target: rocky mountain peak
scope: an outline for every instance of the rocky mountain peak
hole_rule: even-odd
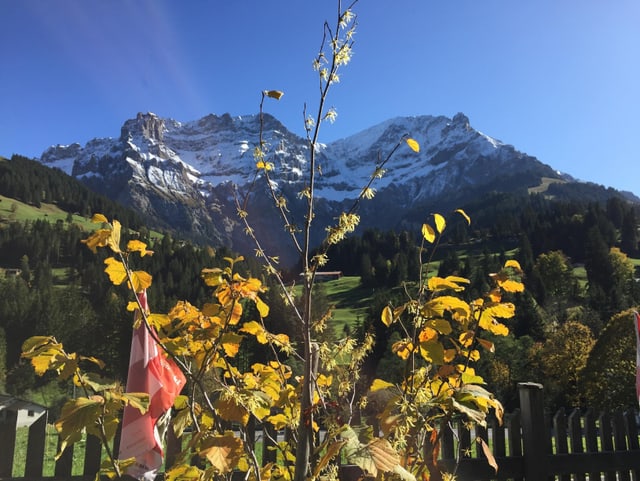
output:
[[[256,181],[256,170],[252,152],[260,140],[260,126],[268,149],[268,159],[273,165],[271,184],[287,202],[293,224],[297,226],[304,215],[304,202],[299,195],[306,185],[309,154],[308,141],[290,131],[273,115],[252,115],[238,116],[210,114],[198,120],[183,122],[161,118],[152,113],[140,113],[134,118],[124,122],[119,139],[94,139],[82,147],[78,144],[50,149],[42,155],[41,161],[64,170],[96,190],[147,215],[151,224],[178,230],[184,235],[216,242],[238,249],[247,240],[237,219],[234,191],[250,191],[255,198],[253,218],[264,225],[277,223],[265,186]],[[437,116],[399,117],[380,123],[351,136],[320,146],[318,160],[323,173],[317,177],[315,192],[318,199],[317,226],[330,225],[344,208],[358,196],[376,168],[376,164],[398,145],[383,177],[375,181],[376,197],[361,207],[363,226],[389,229],[419,221],[410,217],[423,210],[450,208],[475,195],[494,190],[521,190],[540,185],[543,177],[562,180],[559,173],[536,159],[473,129],[466,115],[460,113],[451,118]],[[420,153],[414,152],[400,140],[407,134],[420,142]],[[275,236],[272,240],[274,246],[287,240]],[[325,236],[322,229],[315,241]]]
[[[138,113],[135,119],[130,119],[125,122],[121,129],[121,140],[126,142],[127,140],[142,137],[160,143],[163,141],[165,129],[165,120],[150,112],[150,113]]]

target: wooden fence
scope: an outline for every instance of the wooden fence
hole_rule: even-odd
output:
[[[583,413],[576,410],[567,415],[562,409],[552,417],[545,414],[543,406],[543,390],[541,384],[523,383],[519,385],[520,409],[506,416],[502,426],[493,420],[486,428],[467,429],[464,425],[445,426],[440,447],[439,470],[455,472],[458,480],[465,481],[511,480],[540,481],[553,480],[572,481],[640,481],[640,448],[636,413],[597,414],[590,410]],[[100,463],[101,447],[96,438],[89,436],[82,452],[68,448],[55,465],[54,477],[43,477],[46,420],[44,416],[29,428],[26,460],[23,477],[13,477],[16,428],[9,415],[8,421],[0,425],[0,480],[31,481],[51,481],[60,480],[89,481],[94,479]],[[489,465],[479,445],[475,440],[479,436],[490,445],[499,467],[497,474]],[[73,456],[85,457],[82,473],[72,472]],[[167,459],[169,463],[179,448],[175,439],[170,439],[167,449]],[[441,481],[440,473],[433,472],[431,480]]]

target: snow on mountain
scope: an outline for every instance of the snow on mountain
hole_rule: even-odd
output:
[[[237,240],[238,225],[233,202],[234,188],[244,193],[254,181],[256,172],[253,150],[259,144],[261,123],[258,115],[236,116],[212,114],[195,121],[183,122],[162,118],[152,113],[140,114],[122,124],[120,138],[93,139],[85,145],[54,146],[44,152],[40,160],[47,165],[59,168],[107,196],[138,209],[165,226],[195,231],[202,236],[214,237],[222,242]],[[554,170],[510,146],[473,129],[465,115],[458,114],[451,118],[436,116],[399,117],[388,120],[356,134],[316,148],[319,171],[315,193],[322,204],[325,220],[335,218],[346,202],[355,199],[377,168],[394,152],[384,167],[386,174],[373,185],[379,194],[372,204],[374,223],[401,222],[400,213],[422,203],[452,201],[470,192],[500,188],[513,189],[538,185],[542,177],[561,178]],[[309,141],[292,133],[274,117],[266,114],[262,118],[263,137],[268,152],[267,159],[275,165],[272,175],[276,187],[294,208],[308,175]],[[408,136],[419,142],[420,153],[413,152],[403,140]],[[385,208],[384,202],[393,203],[394,209]]]

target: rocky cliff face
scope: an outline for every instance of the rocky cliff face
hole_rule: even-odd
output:
[[[235,117],[210,115],[198,120],[184,123],[147,113],[125,121],[119,138],[95,139],[85,145],[55,146],[44,152],[41,159],[44,164],[59,168],[81,180],[93,189],[137,210],[148,218],[149,223],[208,243],[229,245],[238,250],[252,251],[237,218],[235,200],[251,191],[250,213],[253,224],[267,235],[266,244],[281,256],[286,237],[271,202],[267,200],[265,179],[257,178],[253,150],[258,145],[260,124],[258,116]],[[467,117],[458,113],[454,118],[427,116],[394,118],[349,137],[318,147],[319,166],[322,173],[317,178],[316,194],[318,198],[315,237],[317,242],[323,235],[323,228],[356,198],[381,161],[386,158],[405,134],[417,140],[422,148],[417,154],[402,143],[385,167],[387,173],[374,185],[378,195],[361,207],[363,226],[390,228],[422,221],[410,217],[423,209],[441,210],[489,190],[520,190],[539,185],[543,177],[561,179],[561,175],[548,166],[514,148],[473,129]],[[263,121],[263,138],[267,143],[270,161],[274,164],[273,185],[287,201],[294,220],[302,226],[304,204],[299,195],[308,177],[309,146],[306,140],[291,133],[275,118],[265,114]]]

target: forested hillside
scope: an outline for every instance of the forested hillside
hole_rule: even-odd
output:
[[[39,162],[14,154],[11,159],[0,158],[0,194],[39,207],[41,203],[51,203],[70,213],[78,213],[89,218],[93,212],[103,212],[111,218],[116,218],[126,227],[138,228],[142,226],[139,216],[132,211],[123,207],[103,196],[94,193],[80,182],[57,169],[52,169],[44,166]]]
[[[514,406],[516,381],[543,381],[552,406],[631,406],[635,403],[633,381],[626,378],[634,351],[631,322],[621,312],[640,305],[638,226],[638,207],[614,195],[603,202],[556,201],[537,195],[495,194],[463,207],[472,219],[471,227],[453,218],[432,259],[430,252],[419,259],[420,236],[418,232],[385,232],[370,230],[346,240],[329,252],[329,262],[325,268],[360,278],[361,287],[371,290],[372,300],[368,315],[350,332],[356,336],[368,331],[376,332],[376,346],[366,365],[367,373],[384,372],[387,379],[392,379],[397,369],[390,347],[399,334],[380,323],[380,310],[389,302],[405,302],[407,286],[419,277],[421,262],[440,276],[455,274],[472,280],[466,295],[471,299],[489,288],[489,277],[508,259],[517,259],[525,272],[526,293],[513,296],[517,314],[510,324],[510,337],[495,340],[497,354],[483,357],[483,375],[507,407]],[[110,284],[101,259],[80,242],[89,234],[70,214],[106,213],[126,225],[125,237],[138,238],[149,244],[155,253],[142,259],[138,267],[154,276],[149,296],[152,312],[167,312],[178,299],[202,305],[210,294],[200,277],[201,268],[225,265],[223,258],[235,255],[221,246],[200,246],[166,235],[151,239],[148,229],[141,225],[135,214],[95,194],[64,174],[18,156],[0,162],[0,194],[36,206],[46,203],[62,206],[69,214],[66,220],[51,221],[45,216],[35,221],[3,216],[0,229],[0,385],[6,390],[26,397],[52,389],[48,378],[35,379],[32,369],[19,361],[20,346],[28,336],[53,334],[71,351],[80,351],[106,360],[109,374],[123,380],[128,362],[132,315],[125,310],[129,293]],[[296,329],[279,316],[284,302],[274,289],[265,296],[271,308],[270,321],[295,338]],[[262,273],[256,259],[247,259],[243,265],[256,276]],[[601,361],[604,352],[616,352],[603,359],[627,364],[610,366]],[[39,402],[55,401],[62,394],[57,391]],[[327,305],[319,289],[319,309]],[[247,358],[260,355],[257,348]],[[297,279],[295,268],[288,278]],[[341,337],[342,332],[326,333]]]

